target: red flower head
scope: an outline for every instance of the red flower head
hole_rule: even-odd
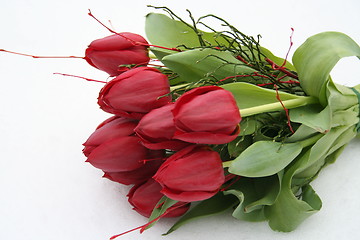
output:
[[[104,111],[125,117],[139,119],[144,115],[154,109],[165,105],[171,102],[171,96],[169,96],[170,90],[169,82],[166,75],[163,74],[155,68],[145,67],[141,67],[132,69],[120,75],[106,84],[101,90],[98,99],[98,103]]]
[[[124,137],[118,137],[107,141],[103,143],[92,151],[88,156],[87,162],[93,165],[93,166],[102,170],[105,172],[126,172],[135,170],[141,168],[145,163],[147,159],[162,158],[163,156],[163,151],[156,151],[150,150],[144,147],[141,143],[139,138],[135,136],[126,136]]]
[[[196,88],[184,94],[175,102],[175,106],[173,110],[175,125],[177,129],[173,138],[188,142],[202,144],[225,144],[235,139],[239,132],[239,124],[241,119],[238,107],[232,93],[222,88],[215,86],[205,86]]]
[[[128,200],[130,204],[134,207],[133,209],[142,215],[146,217],[150,217],[152,211],[156,206],[159,201],[164,195],[159,191],[163,188],[155,181],[153,179],[149,179],[148,181],[140,185],[135,185],[130,191],[128,195]],[[177,217],[183,215],[189,208],[189,204],[182,202],[178,202],[173,206],[174,210],[168,213],[163,217]]]
[[[171,103],[160,108],[155,109],[150,112],[143,117],[139,122],[137,126],[134,131],[136,132],[137,136],[139,136],[145,146],[151,149],[164,149],[179,150],[188,145],[188,143],[178,140],[172,138],[174,135],[176,129],[174,124],[172,110],[175,105]]]
[[[136,127],[137,123],[131,120],[119,117],[111,117],[106,120],[97,127],[94,133],[93,132],[84,144],[85,148],[83,150],[84,156],[88,156],[92,151],[94,149],[103,143],[107,141],[118,137],[127,136],[134,134],[134,128]]]
[[[112,181],[127,185],[134,184],[139,184],[144,182],[151,178],[156,172],[164,161],[162,160],[164,159],[151,159],[153,160],[146,161],[144,165],[141,167],[137,169],[131,171],[119,172],[105,172],[103,176],[103,177],[107,178]]]
[[[161,193],[174,200],[188,202],[204,200],[213,196],[218,192],[221,186],[225,182],[224,172],[219,154],[206,146],[200,145],[193,145],[185,148],[169,157],[162,165],[153,177],[162,187]]]
[[[132,33],[125,32],[125,33],[116,34],[100,39],[95,40],[90,44],[86,50],[85,55],[85,59],[89,64],[98,69],[107,72],[111,76],[116,76],[129,69],[126,67],[120,67],[120,65],[147,65],[150,59],[148,55],[147,47],[148,43],[142,36]]]

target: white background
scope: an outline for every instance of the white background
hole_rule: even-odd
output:
[[[102,173],[85,162],[85,158],[82,154],[82,144],[100,122],[110,116],[97,108],[96,99],[102,84],[89,82],[79,79],[53,75],[54,72],[73,74],[106,81],[107,75],[89,66],[83,59],[33,59],[0,52],[0,240],[101,240],[143,224],[147,221],[131,209],[126,197],[129,187],[119,185],[101,178]],[[147,4],[161,6],[166,5],[183,17],[187,16],[185,9],[190,9],[196,17],[212,12],[226,19],[245,33],[253,36],[261,32],[263,45],[284,58],[289,45],[290,27],[295,28],[293,51],[308,37],[319,32],[332,30],[344,32],[360,44],[360,2],[356,0],[333,1],[329,0],[263,1],[175,1],[118,1],[66,0],[56,1],[34,0],[0,0],[0,48],[41,55],[70,55],[83,56],[85,48],[93,40],[110,34],[86,14],[89,7],[98,18],[106,22],[110,20],[117,31],[128,31],[144,34],[144,15],[152,9],[145,8]],[[323,200],[323,209],[307,220],[294,232],[285,234],[271,231],[265,222],[259,223],[241,222],[226,214],[197,221],[183,227],[167,237],[160,237],[176,220],[163,220],[154,227],[141,235],[136,231],[119,239],[207,240],[212,239],[244,240],[261,239],[360,239],[359,225],[360,219],[360,161],[360,139],[355,139],[349,145],[336,163],[326,168],[314,182],[313,186]],[[360,83],[358,60],[341,61],[334,71],[335,81],[351,86]]]

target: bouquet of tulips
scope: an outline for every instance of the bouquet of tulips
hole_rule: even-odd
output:
[[[334,83],[328,73],[342,57],[360,56],[360,48],[350,37],[338,32],[324,32],[311,37],[297,49],[293,55],[292,64],[286,60],[275,56],[268,50],[260,45],[259,38],[247,36],[223,19],[213,15],[207,15],[195,20],[189,11],[190,23],[186,22],[166,7],[154,7],[166,11],[169,16],[153,12],[146,16],[146,33],[148,41],[141,36],[131,33],[118,33],[92,42],[87,49],[85,59],[89,64],[115,77],[101,89],[97,102],[101,109],[114,115],[98,126],[84,144],[84,153],[89,163],[103,171],[106,178],[125,185],[133,185],[128,195],[129,202],[138,213],[149,218],[149,223],[142,226],[141,231],[147,228],[163,217],[181,217],[168,232],[168,234],[191,220],[231,210],[234,218],[249,221],[267,221],[272,229],[280,231],[292,231],[305,219],[321,209],[321,200],[310,185],[324,166],[335,161],[348,142],[360,132],[359,115],[360,85],[351,88]],[[214,18],[221,22],[222,30],[216,30],[205,22],[209,18]]]

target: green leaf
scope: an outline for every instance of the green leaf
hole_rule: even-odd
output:
[[[311,137],[315,135],[314,134],[318,133],[317,131],[312,128],[309,127],[303,124],[301,124],[299,128],[295,131],[295,133],[285,140],[289,143],[293,142],[302,141]]]
[[[317,132],[324,133],[329,131],[331,126],[332,119],[332,115],[330,109],[328,106],[324,108],[321,105],[317,104],[312,104],[314,105],[309,105],[293,109],[290,110],[290,118],[292,122],[302,123],[303,124],[317,131]]]
[[[277,111],[285,110],[282,104],[289,109],[313,103],[316,103],[316,99],[309,97],[300,96],[283,92],[277,92],[274,90],[263,88],[252,84],[241,82],[232,83],[221,85],[221,87],[231,92],[235,99],[240,110],[241,116],[244,117],[266,112]],[[277,98],[278,96],[281,100],[281,103]]]
[[[238,106],[241,109],[243,109],[279,102],[277,98],[277,92],[273,90],[260,87],[249,83],[238,82],[236,83],[232,83],[221,85],[221,87],[231,92],[234,96]],[[278,92],[279,96],[282,101],[293,99],[303,98],[299,96],[283,92]]]
[[[229,172],[240,176],[253,177],[260,177],[269,176],[277,173],[283,169],[299,155],[303,147],[300,143],[282,143],[270,141],[258,141],[253,144],[240,154],[236,159],[232,161],[229,168]]]
[[[170,50],[159,48],[151,47],[150,49],[153,54],[155,54],[156,58],[161,61],[163,57],[164,57],[178,52]]]
[[[153,13],[149,13],[146,17],[145,29],[148,40],[153,44],[164,47],[172,48],[183,45],[189,48],[197,47],[201,46],[198,35],[191,26],[180,21],[171,18],[163,14]],[[207,32],[197,29],[198,33],[206,43],[215,46],[224,46],[234,48],[238,44],[229,37],[217,32]],[[267,48],[259,46],[261,53],[278,65],[282,65],[285,60],[274,55]],[[294,66],[291,63],[287,61],[284,67],[291,70],[295,70]],[[253,49],[255,58],[258,56],[255,45]],[[247,47],[241,45],[242,51],[249,51]],[[164,50],[162,54],[167,53],[177,53],[173,51]],[[260,60],[264,61],[264,57]],[[152,48],[157,50],[159,48]],[[153,53],[157,56],[159,54]]]
[[[294,53],[292,60],[298,74],[301,86],[308,95],[318,97],[323,105],[326,105],[326,84],[329,80],[329,74],[339,60],[344,57],[355,56],[360,57],[360,48],[357,43],[345,34],[337,32],[323,32],[308,38]]]
[[[340,110],[345,110],[351,107],[359,104],[358,99],[355,92],[351,89],[348,87],[342,86],[334,83],[330,80],[326,85],[326,94],[329,107],[330,107],[332,112],[334,112]]]
[[[184,45],[189,48],[193,47],[197,47],[201,46],[198,35],[192,27],[180,21],[172,19],[167,16],[163,14],[149,13],[146,17],[145,27],[146,35],[148,39],[152,44],[164,47],[173,48],[182,45]],[[214,32],[206,32],[198,30],[199,35],[209,44],[216,46],[221,45],[229,46],[228,42],[221,34]]]
[[[278,196],[280,192],[281,186],[281,181],[283,173],[281,170],[278,174],[267,177],[254,179],[255,185],[254,183],[254,188],[258,194],[259,195],[259,199],[255,201],[248,204],[244,209],[245,212],[250,212],[256,209],[261,208],[264,206],[268,206],[274,204],[274,203]]]
[[[261,221],[266,220],[264,213],[264,206],[268,205],[272,205],[276,200],[280,190],[280,182],[283,174],[279,174],[271,176],[262,178],[242,178],[228,190],[223,193],[230,194],[235,196],[240,200],[239,204],[234,211],[233,214],[234,217],[241,220],[252,221]]]
[[[180,45],[185,45],[189,47],[199,46],[200,44],[197,36],[195,32],[188,26],[181,22],[174,20],[163,14],[149,13],[146,17],[145,27],[146,35],[148,39],[152,44],[170,48],[176,47]]]
[[[170,234],[172,232],[176,230],[183,225],[200,218],[209,216],[219,214],[234,206],[238,201],[238,199],[231,195],[225,195],[221,192],[220,192],[211,198],[200,202],[179,219],[164,235]]]
[[[301,194],[302,198],[295,196],[292,188],[293,178],[294,174],[305,167],[309,161],[311,150],[310,149],[300,155],[285,172],[282,181],[281,190],[274,204],[269,206],[265,206],[265,215],[269,221],[269,226],[274,230],[288,232],[293,230],[307,218],[321,209],[321,200],[315,193],[310,186],[303,188]]]
[[[265,214],[269,221],[269,226],[274,230],[286,232],[289,232],[293,230],[307,218],[313,214],[320,210],[322,204],[320,199],[316,193],[313,190],[310,185],[303,188],[303,198],[301,199],[296,198],[289,187],[283,188],[275,204],[265,207]]]
[[[224,51],[220,51],[213,49],[205,48],[207,49],[198,49],[190,50],[169,55],[162,58],[162,62],[169,68],[180,75],[180,77],[188,82],[194,82],[198,81],[207,77],[215,78],[216,80],[220,80],[226,77],[233,76],[241,74],[252,74],[255,70],[249,67],[239,64],[239,62],[230,52]]]

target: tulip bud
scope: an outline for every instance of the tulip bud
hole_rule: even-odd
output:
[[[224,144],[230,142],[236,138],[239,132],[239,124],[241,119],[238,107],[232,93],[222,88],[215,86],[206,86],[204,87],[199,87],[191,90],[182,95],[175,103],[173,111],[175,125],[177,129],[174,136],[174,139],[178,139],[186,142],[202,144]]]
[[[84,144],[85,148],[83,150],[84,156],[88,156],[92,151],[94,149],[103,143],[107,141],[118,137],[127,136],[134,134],[134,128],[136,127],[137,123],[129,119],[114,116],[106,120],[97,127],[94,133],[93,132]]]
[[[150,149],[168,149],[177,151],[188,145],[188,143],[178,140],[172,138],[174,135],[176,129],[174,124],[172,110],[175,105],[171,103],[160,108],[154,109],[145,115],[139,122],[137,126],[134,131],[136,132],[137,136],[139,136],[145,146]]]
[[[106,172],[119,172],[132,171],[139,168],[143,166],[145,162],[149,159],[153,159],[153,152],[157,152],[162,153],[162,151],[153,151],[146,148],[142,145],[139,138],[135,136],[127,136],[123,137],[119,137],[106,141],[96,148],[92,150],[88,157],[87,161],[95,167],[100,169]]]
[[[219,154],[208,147],[203,145],[191,145],[174,154],[165,161],[153,177],[162,187],[161,193],[174,200],[188,202],[204,200],[213,196],[218,192],[221,186],[225,182],[224,172]]]
[[[106,84],[101,90],[99,95],[98,102],[100,108],[107,112],[121,116],[130,118],[139,119],[144,115],[154,109],[165,105],[171,102],[171,96],[169,96],[170,90],[169,82],[166,75],[163,74],[155,68],[145,67],[141,67],[132,69],[120,75]]]
[[[148,55],[147,45],[148,45],[147,41],[141,36],[133,33],[126,33],[115,34],[101,39],[93,40],[86,50],[85,55],[85,60],[92,66],[100,70],[107,72],[111,76],[116,76],[129,69],[126,67],[121,67],[121,65],[147,65],[150,59]]]
[[[103,177],[107,178],[112,181],[127,185],[134,184],[139,184],[144,182],[151,178],[156,172],[163,162],[163,159],[153,159],[155,160],[150,160],[145,162],[145,164],[141,167],[132,171],[118,172],[105,172]]]
[[[153,179],[149,179],[148,181],[140,185],[135,185],[130,191],[128,195],[128,200],[130,204],[134,207],[133,209],[142,215],[146,217],[150,217],[151,213],[158,203],[163,196],[163,194],[159,191],[163,188],[155,181]],[[189,208],[189,204],[187,204],[182,202],[178,202],[173,206],[174,210],[168,213],[163,217],[177,217],[183,215]]]

